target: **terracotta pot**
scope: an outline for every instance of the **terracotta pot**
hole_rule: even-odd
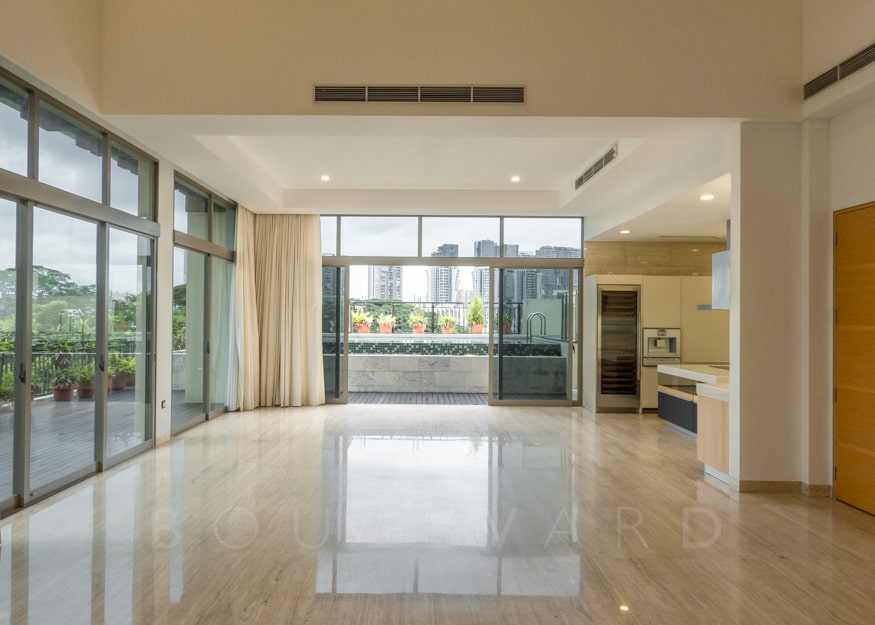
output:
[[[417,324],[412,327],[412,329],[413,333],[420,334],[424,333],[425,329],[425,324]]]
[[[393,326],[390,324],[381,324],[379,325],[380,333],[388,334],[391,334],[393,330]]]
[[[52,387],[53,399],[56,401],[71,401],[73,396],[73,387],[65,388],[67,387]]]
[[[482,334],[483,330],[483,324],[471,324],[470,329],[471,333],[474,334]]]
[[[359,324],[361,325],[357,325],[357,332],[360,333],[369,333],[370,331],[370,326],[367,324]]]
[[[80,399],[89,399],[94,397],[94,389],[95,389],[93,381],[82,381],[77,386],[77,394]]]
[[[127,374],[116,374],[110,378],[110,386],[112,390],[122,390],[125,388],[127,381]]]
[[[505,334],[510,334],[511,332],[511,323],[504,323],[502,326],[502,333]]]
[[[454,333],[454,326],[441,326],[442,332],[444,334],[450,334]]]

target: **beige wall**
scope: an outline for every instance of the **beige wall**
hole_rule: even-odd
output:
[[[0,0],[0,54],[60,92],[72,98],[89,109],[97,110],[100,92],[100,53],[102,14],[102,0]]]
[[[204,2],[104,0],[103,106],[106,113],[288,114],[416,114],[513,115],[798,117],[801,67],[801,6],[797,0],[739,0],[728,2],[625,0],[540,0],[445,0],[438,2],[391,0],[349,2],[262,0],[255,4],[231,0]],[[482,105],[316,104],[312,101],[314,84],[523,84],[528,88],[526,105]]]
[[[587,241],[585,245],[584,260],[584,274],[649,275],[665,276],[678,275],[711,275],[711,254],[725,250],[725,243],[683,243]]]

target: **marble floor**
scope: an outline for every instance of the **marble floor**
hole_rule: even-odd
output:
[[[693,440],[670,429],[654,415],[595,415],[576,408],[356,405],[230,413],[181,434],[168,443],[0,521],[0,623],[41,624],[430,624],[810,624],[875,622],[875,518],[831,499],[788,495],[728,495],[703,482]]]

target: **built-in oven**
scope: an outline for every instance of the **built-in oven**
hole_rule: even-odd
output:
[[[659,364],[680,364],[681,346],[681,331],[677,328],[642,328],[642,366],[655,366]]]

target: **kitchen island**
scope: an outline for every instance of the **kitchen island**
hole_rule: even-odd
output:
[[[727,365],[683,365],[658,365],[659,387],[659,417],[665,420],[675,428],[697,438],[697,457],[705,466],[705,473],[725,483],[729,483],[729,371]]]

